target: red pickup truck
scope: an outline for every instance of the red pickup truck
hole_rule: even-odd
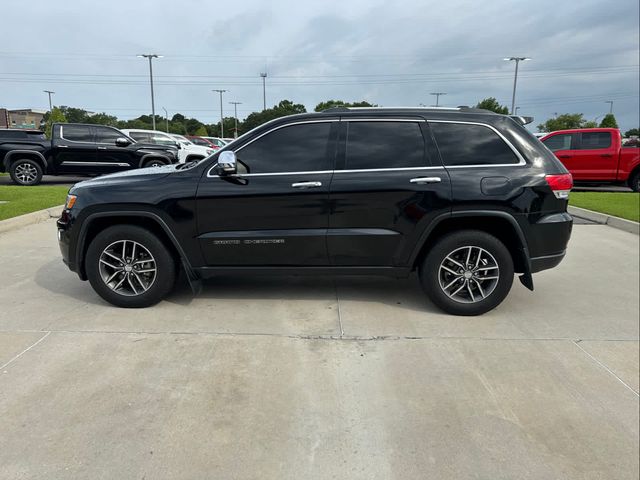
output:
[[[592,128],[588,129],[563,130],[552,132],[540,139],[557,157],[571,173],[576,184],[614,184],[628,186],[636,192],[640,191],[640,149],[636,147],[626,147],[622,145],[622,138],[619,130],[611,128]]]

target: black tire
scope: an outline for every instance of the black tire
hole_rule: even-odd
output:
[[[635,192],[640,192],[640,170],[638,170],[630,177],[628,186]]]
[[[9,171],[12,181],[18,185],[27,186],[31,186],[39,184],[41,182],[43,174],[43,169],[39,163],[30,159],[19,159],[11,163]]]
[[[176,276],[176,260],[170,251],[158,237],[146,229],[130,225],[117,225],[108,228],[99,233],[90,244],[86,253],[85,262],[87,276],[93,288],[104,300],[118,307],[141,308],[153,305],[162,300],[173,288]],[[115,273],[116,269],[101,261],[102,254],[113,265],[123,269],[108,286],[106,281]],[[111,254],[126,259],[128,254],[133,254],[129,262],[119,262],[105,253],[106,248],[117,248],[117,250],[110,250]],[[153,279],[148,271],[155,267]],[[124,255],[119,247],[124,240]],[[138,245],[137,250],[131,250],[134,242]],[[122,284],[116,292],[115,288],[121,280]],[[139,267],[140,272],[131,270]],[[128,272],[123,270],[128,266]],[[150,256],[154,263],[149,260]]]
[[[426,255],[419,269],[419,274],[422,287],[432,302],[447,313],[468,316],[478,315],[488,312],[500,304],[508,294],[512,286],[514,274],[513,260],[510,253],[503,243],[495,237],[485,232],[476,230],[460,230],[446,235],[437,241]],[[476,252],[476,257],[472,256],[469,264],[472,268],[466,267],[462,269],[449,261],[447,257],[459,260],[463,268],[466,261],[467,247],[471,247],[472,255]],[[445,292],[444,287],[455,281],[454,286],[449,288],[449,293],[454,293],[459,288],[463,289],[453,298]],[[487,262],[479,264],[476,260],[480,254],[480,262]],[[451,268],[455,269],[454,276],[451,272]],[[493,267],[494,263],[498,268]]]
[[[143,165],[143,168],[154,167],[158,167],[163,166],[167,164],[164,160],[156,158],[152,159],[148,159]]]

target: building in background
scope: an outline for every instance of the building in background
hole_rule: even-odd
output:
[[[9,119],[8,126],[10,128],[25,128],[39,129],[44,126],[44,116],[46,111],[42,110],[28,109],[16,109],[14,110],[8,110],[8,115]],[[0,126],[2,121],[0,120]]]
[[[8,128],[10,124],[8,110],[4,108],[0,108],[0,128]]]

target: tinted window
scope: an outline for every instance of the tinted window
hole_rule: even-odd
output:
[[[115,140],[118,138],[122,138],[124,135],[120,132],[114,129],[108,128],[96,127],[96,143],[103,143],[108,144],[115,145]]]
[[[129,136],[137,142],[149,142],[149,134],[142,132],[131,132],[130,131]]]
[[[156,133],[151,133],[146,139],[146,141],[150,141],[152,143],[162,145],[168,145],[175,146],[178,141],[169,136]]]
[[[93,137],[90,128],[91,127],[79,125],[63,125],[62,128],[62,137],[65,139],[78,142],[93,142]]]
[[[197,145],[203,146],[210,147],[210,145],[207,141],[200,138],[190,138],[191,142]]]
[[[445,123],[429,123],[433,132],[444,164],[448,166],[516,164],[520,161],[513,151],[498,134],[490,128],[480,125]]]
[[[45,134],[43,132],[35,131],[28,131],[27,133],[26,131],[27,137],[28,139],[39,140],[45,140],[46,138]]]
[[[333,168],[332,158],[328,153],[330,122],[294,125],[278,129],[269,133],[236,152],[238,159],[246,165],[249,173],[266,173],[328,170]]]
[[[348,124],[346,159],[346,169],[355,169],[397,168],[420,167],[425,167],[425,144],[418,122],[363,122],[352,122]]]
[[[25,132],[17,131],[4,130],[0,130],[0,138],[3,139],[26,139],[26,134]]]
[[[552,151],[567,150],[571,150],[571,144],[572,134],[559,134],[548,138],[543,141],[544,145]]]
[[[582,138],[581,145],[580,149],[605,149],[611,147],[611,134],[608,132],[584,132],[581,134]]]

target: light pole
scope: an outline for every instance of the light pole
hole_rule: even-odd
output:
[[[502,60],[509,61],[515,61],[515,72],[512,97],[511,115],[515,114],[515,107],[516,89],[518,72],[519,62],[522,61],[527,61],[532,59],[528,57],[509,57]]]
[[[220,93],[220,109],[221,121],[220,138],[224,138],[223,114],[223,102],[222,97],[224,92],[228,91],[227,90],[219,89],[214,89],[211,91],[216,92]]]
[[[441,95],[445,95],[448,93],[444,92],[433,92],[429,94],[432,95],[436,96],[436,105],[434,106],[438,107],[439,105],[439,98]]]
[[[515,110],[515,115],[519,114],[518,113],[518,109],[519,111],[520,107],[516,107]]]
[[[165,111],[165,117],[166,131],[168,134],[168,113],[166,108],[164,107],[161,108]]]
[[[56,93],[54,91],[44,90],[43,92],[47,93],[48,95],[50,111],[52,110],[52,100],[51,95]]]
[[[152,117],[152,127],[154,131],[156,128],[155,107],[154,102],[153,75],[152,66],[152,58],[162,58],[162,55],[152,54],[141,54],[137,57],[143,58],[147,58],[149,62],[150,84],[151,95]]]
[[[610,104],[610,107],[609,114],[612,114],[613,104],[615,102],[611,101],[606,101],[604,102]]]
[[[235,129],[234,138],[237,138],[238,136],[238,126],[237,109],[237,105],[243,104],[241,103],[243,102],[231,101],[233,102],[229,102],[229,103],[234,105],[234,113]]]
[[[263,84],[263,111],[266,110],[266,83],[267,73],[265,72],[261,73],[260,74]]]

